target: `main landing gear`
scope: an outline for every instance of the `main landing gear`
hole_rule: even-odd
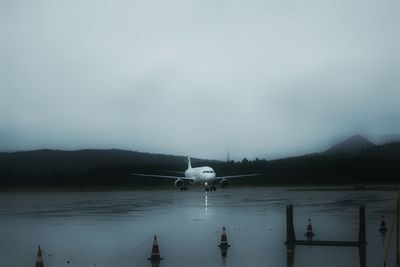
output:
[[[188,189],[188,187],[184,186],[179,189],[182,191],[187,191]]]

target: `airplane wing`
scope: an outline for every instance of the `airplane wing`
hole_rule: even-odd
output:
[[[262,174],[245,174],[243,175],[238,175],[226,176],[222,176],[216,177],[216,180],[228,179],[233,178],[247,177],[258,176]]]
[[[186,173],[182,171],[166,171],[169,173],[182,174],[184,175]]]
[[[131,173],[131,175],[135,176],[150,177],[159,178],[174,179],[189,180],[193,180],[192,178],[184,177],[175,176],[159,175],[147,174]]]

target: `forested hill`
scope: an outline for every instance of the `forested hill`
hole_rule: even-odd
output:
[[[0,186],[18,186],[47,185],[51,186],[66,185],[80,186],[87,185],[109,185],[170,184],[174,183],[169,179],[159,181],[148,178],[141,178],[130,176],[132,172],[174,175],[181,175],[175,171],[183,172],[187,166],[186,156],[178,156],[144,153],[120,150],[85,150],[71,151],[49,150],[32,151],[9,153],[0,153]],[[215,169],[218,175],[225,175],[255,173],[260,173],[260,177],[238,179],[233,183],[268,184],[347,184],[380,183],[400,183],[400,142],[388,144],[373,146],[362,149],[356,153],[352,152],[323,153],[276,160],[249,160],[245,159],[239,162],[228,162],[194,159],[192,161],[193,166],[209,165]]]
[[[185,170],[187,167],[187,160],[186,156],[178,156],[158,154],[112,149],[90,149],[73,151],[51,150],[41,150],[7,153],[0,153],[0,184],[5,185],[31,185],[35,184],[42,185],[66,185],[101,184],[122,184],[130,182],[126,178],[132,171],[149,172],[165,172],[165,170]],[[211,164],[217,161],[208,161],[197,159],[192,160],[201,164]]]

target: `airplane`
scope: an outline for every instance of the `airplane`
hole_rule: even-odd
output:
[[[188,189],[187,184],[193,184],[197,183],[204,184],[205,188],[205,191],[216,191],[216,187],[215,185],[218,181],[221,187],[228,187],[228,179],[233,178],[244,177],[257,176],[261,174],[259,174],[231,175],[233,176],[221,176],[217,177],[215,171],[210,167],[206,166],[193,168],[191,164],[191,160],[188,155],[188,168],[184,173],[184,177],[175,176],[159,175],[147,174],[133,173],[130,175],[139,176],[150,177],[171,179],[175,179],[174,185],[182,191],[186,191]]]

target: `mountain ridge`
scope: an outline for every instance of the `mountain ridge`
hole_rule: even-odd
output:
[[[334,145],[328,149],[323,153],[328,154],[337,154],[341,153],[348,154],[356,154],[361,152],[359,151],[361,151],[372,147],[376,145],[370,141],[366,138],[358,134],[356,134]]]
[[[71,151],[40,149],[42,150],[11,152],[0,152],[0,186],[62,185],[111,185],[166,184],[170,185],[171,180],[157,181],[150,179],[133,179],[130,173],[134,172],[172,175],[167,171],[184,171],[187,167],[186,156],[156,154],[116,149],[86,149]],[[365,183],[399,183],[400,169],[400,142],[372,146],[355,153],[320,153],[288,158],[269,160],[262,159],[250,160],[244,159],[240,162],[227,162],[193,158],[193,166],[211,165],[219,175],[227,175],[253,173],[260,173],[260,177],[238,180],[240,183],[269,184],[328,184]]]

